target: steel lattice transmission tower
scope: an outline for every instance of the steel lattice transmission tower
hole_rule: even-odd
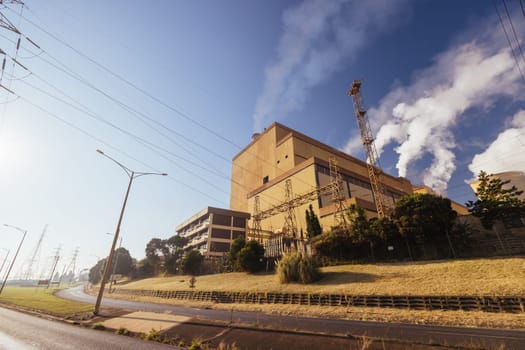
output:
[[[254,199],[253,221],[253,225],[252,230],[253,234],[261,244],[263,240],[262,237],[261,219],[260,214],[261,213],[260,206],[260,199],[257,195]]]
[[[342,181],[341,176],[338,169],[336,157],[330,157],[329,162],[330,178],[331,180],[329,185],[331,189],[332,200],[335,206],[334,217],[334,221],[337,226],[347,227],[345,215],[346,210],[345,199],[345,195],[343,191]]]
[[[347,94],[353,98],[353,100],[355,113],[359,129],[360,129],[361,139],[366,151],[367,157],[367,168],[377,212],[380,218],[384,217],[386,209],[384,190],[381,180],[382,171],[379,161],[379,157],[374,142],[374,138],[370,126],[366,110],[361,96],[360,89],[362,84],[362,80],[354,80]]]
[[[47,223],[44,227],[36,246],[32,253],[30,260],[29,260],[27,268],[22,277],[23,279],[28,280],[33,278],[33,269],[36,263],[36,265],[38,265],[40,258],[42,243],[44,239],[48,227]]]
[[[298,239],[297,228],[297,222],[295,214],[295,209],[294,211],[296,205],[293,200],[293,195],[291,179],[287,179],[285,182],[285,203],[287,203],[287,206],[286,210],[284,227],[287,235],[293,237],[291,238]]]

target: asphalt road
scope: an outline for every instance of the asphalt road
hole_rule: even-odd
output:
[[[133,349],[160,350],[174,349],[174,347],[157,343],[149,342],[135,338],[115,335],[108,332],[98,331],[71,325],[61,322],[48,320],[3,308],[0,308],[0,350],[96,350],[100,349],[125,350]]]
[[[154,312],[164,312],[169,311],[175,314],[208,320],[229,321],[251,325],[258,325],[284,329],[319,332],[346,334],[357,336],[365,335],[371,337],[390,339],[398,339],[426,344],[430,343],[461,346],[472,345],[485,349],[495,349],[504,344],[506,350],[514,349],[519,350],[525,349],[525,331],[498,329],[453,327],[441,326],[357,321],[347,320],[268,315],[261,313],[192,308],[181,306],[136,302],[107,298],[103,298],[102,306]],[[95,304],[95,297],[83,293],[83,285],[74,288],[62,291],[57,295],[64,298]]]

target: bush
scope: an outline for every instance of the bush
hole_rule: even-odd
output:
[[[291,253],[293,254],[286,255],[277,263],[277,274],[281,283],[299,282],[305,284],[311,283],[319,279],[321,276],[317,262],[313,257],[305,255],[301,253]]]
[[[159,331],[155,330],[156,329],[151,329],[149,333],[146,335],[144,339],[150,341],[159,342],[163,342],[164,340],[162,336]]]
[[[105,330],[106,328],[102,322],[98,322],[94,324],[90,327],[93,329],[96,330]]]
[[[130,334],[129,330],[124,327],[121,327],[115,330],[115,334],[120,335],[130,335]]]

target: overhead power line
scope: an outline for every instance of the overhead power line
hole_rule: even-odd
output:
[[[62,39],[26,17],[22,16],[23,19],[43,32],[55,40],[59,42],[109,74],[141,93],[155,102],[182,117],[193,124],[242,151],[243,147],[237,144],[228,138],[208,127],[180,110],[157,97],[145,89],[142,88],[132,82],[86,54],[77,49]],[[168,130],[174,132],[172,129],[154,119],[140,112],[96,87],[79,74],[74,72],[58,59],[45,50],[43,50],[48,56],[57,62],[67,70],[61,70],[83,83],[109,98],[115,103],[131,113],[137,113]],[[271,166],[278,170],[278,167],[264,158],[256,154],[249,151],[244,152]],[[308,186],[313,187],[309,183],[299,180]],[[214,151],[206,150],[215,155],[217,154]]]

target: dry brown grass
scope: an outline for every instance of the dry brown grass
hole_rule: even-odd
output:
[[[197,277],[196,290],[239,291],[314,293],[343,293],[361,295],[494,295],[502,296],[511,295],[523,295],[525,291],[525,257],[504,258],[446,261],[357,265],[344,265],[321,268],[324,275],[320,281],[309,285],[293,284],[281,285],[274,274],[249,275],[244,273],[232,273],[201,276]],[[174,276],[145,279],[122,285],[118,288],[174,290],[189,290],[189,276]]]

